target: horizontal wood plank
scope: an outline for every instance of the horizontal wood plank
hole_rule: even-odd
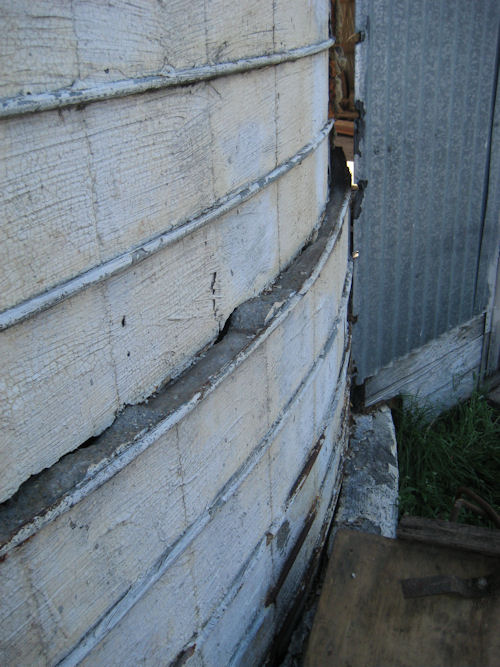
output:
[[[402,517],[397,530],[397,536],[401,539],[447,547],[459,550],[476,552],[491,556],[500,556],[500,529],[491,529],[441,520],[434,520],[418,517]]]
[[[186,565],[180,566],[180,576],[185,579],[195,560],[198,564],[194,569],[196,600],[202,623],[214,613],[238,572],[238,557],[246,558],[272,521],[268,459],[264,456],[231,486],[221,503],[214,503],[219,491],[248,457],[272,419],[281,420],[289,396],[283,395],[281,404],[274,403],[275,414],[268,412],[266,367],[271,370],[275,365],[272,355],[286,352],[269,344],[271,337],[263,337],[260,346],[211,393],[204,412],[204,401],[177,426],[171,428],[132,463],[65,513],[59,515],[8,555],[2,564],[5,585],[1,624],[2,636],[9,636],[9,651],[15,651],[16,660],[32,662],[41,654],[47,662],[55,662],[63,657],[114,604],[118,604],[116,620],[120,622],[108,637],[130,637],[130,645],[144,646],[136,632],[123,633],[128,618],[125,594],[139,600],[133,609],[140,609],[157,577],[155,572],[164,572],[166,589],[174,591],[179,584],[170,578],[170,545],[187,554],[191,543],[197,545]],[[314,382],[307,382],[305,388],[303,423],[320,416],[313,407],[317,390]],[[336,347],[331,345],[332,352],[320,361],[314,376],[320,378],[322,365],[328,368],[330,397],[336,390],[334,370],[329,360],[337,359]],[[224,535],[227,529],[234,535],[234,560],[227,548],[217,553],[222,544],[214,535]],[[192,604],[187,597],[178,613],[192,631]],[[227,562],[215,581],[207,562]],[[294,448],[303,446],[301,433],[291,427]],[[177,620],[166,618],[168,636],[176,634]],[[308,372],[290,348],[288,361]],[[33,582],[31,572],[36,572],[36,609],[32,608]],[[313,469],[311,473],[312,489],[316,494],[317,477]],[[290,442],[282,439],[282,447],[289,452]],[[248,402],[247,409],[240,410],[245,395]],[[26,620],[29,616],[32,631],[27,632]],[[285,409],[285,418],[293,418],[290,409]],[[300,456],[296,463],[298,470],[304,463]],[[29,561],[33,570],[27,571],[23,564]],[[255,513],[255,507],[262,502],[262,511]],[[99,632],[107,632],[107,619]],[[261,407],[255,410],[256,395]],[[183,631],[179,636],[183,641],[187,634]],[[85,577],[74,575],[84,570]],[[7,653],[6,662],[15,654]],[[323,395],[326,385],[318,390]],[[309,288],[315,290],[316,280]]]
[[[7,217],[1,233],[0,309],[8,308],[117,256],[209,209],[218,198],[267,174],[276,166],[277,141],[280,146],[279,161],[286,161],[318,134],[326,121],[326,110],[315,104],[323,92],[308,88],[306,98],[315,97],[304,109],[294,103],[282,118],[275,118],[275,74],[270,68],[180,89],[155,92],[90,105],[83,109],[74,108],[7,119],[0,124],[2,139],[7,151],[0,178],[0,195]],[[290,78],[286,87],[305,86],[312,69],[324,76],[326,61],[322,54],[287,65]],[[324,174],[316,189],[324,189]]]
[[[366,404],[371,405],[398,395],[408,398],[412,397],[424,404],[433,405],[437,411],[444,409],[470,396],[477,382],[481,362],[484,328],[484,315],[479,316],[452,330],[425,345],[394,361],[366,381]]]
[[[274,18],[275,22],[275,46],[277,50],[296,47],[301,43],[311,43],[325,39],[328,35],[328,19],[330,12],[330,5],[329,0],[312,0],[306,3],[301,0],[279,0],[275,4]]]
[[[120,0],[104,5],[96,0],[63,1],[57,4],[44,0],[33,7],[32,3],[24,0],[15,3],[3,2],[3,19],[0,31],[0,65],[7,74],[0,85],[0,95],[5,97],[54,90],[71,86],[78,88],[180,69],[286,50],[322,41],[328,38],[328,12],[326,0],[316,0],[312,3],[260,0],[250,6],[240,3],[236,6],[224,0],[186,4],[180,0],[161,3],[152,0],[131,3]]]
[[[326,51],[311,58],[306,58],[294,63],[284,63],[276,69],[276,85],[277,161],[281,162],[288,156],[293,154],[313,136],[319,131],[326,121],[328,102],[328,82],[325,74],[328,70],[328,55]]]
[[[125,405],[140,402],[171,377],[177,376],[197,352],[215,338],[233,309],[241,302],[253,296],[274,278],[278,270],[277,225],[273,186],[219,220],[212,227],[200,229],[191,236],[155,255],[101,286],[97,285],[52,309],[3,332],[0,336],[4,366],[4,398],[0,412],[5,427],[0,438],[0,450],[4,458],[0,498],[5,499],[29,476],[54,463],[64,454],[100,432],[113,421],[116,411]],[[248,249],[253,247],[257,254],[249,256]],[[218,241],[224,235],[224,244]]]

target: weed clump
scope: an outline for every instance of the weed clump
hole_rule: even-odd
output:
[[[468,400],[443,413],[435,419],[430,419],[431,410],[411,404],[404,408],[395,410],[395,423],[397,432],[400,482],[399,495],[399,515],[405,514],[430,518],[449,519],[458,487],[467,487],[488,502],[496,512],[500,514],[500,414],[481,394],[476,393]],[[456,520],[477,525],[494,526],[489,520],[469,510],[462,509]]]

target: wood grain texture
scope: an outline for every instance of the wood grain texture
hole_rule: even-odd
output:
[[[98,0],[78,0],[73,3],[75,31],[78,43],[79,79],[85,85],[142,76],[171,68],[191,67],[206,62],[205,17],[204,3],[199,1],[187,4],[179,0],[159,3],[152,0],[127,2],[120,0],[114,0],[103,6]]]
[[[78,77],[77,44],[74,32],[71,5],[69,1],[59,2],[56,7],[51,0],[42,0],[35,4],[29,0],[20,0],[13,3],[8,0],[2,0],[0,7],[1,17],[0,26],[0,70],[2,74],[0,81],[0,95],[5,97],[20,94],[35,93],[68,86]]]
[[[249,628],[257,610],[261,609],[271,577],[272,571],[271,549],[264,543],[257,553],[243,569],[241,580],[237,589],[236,594],[232,593],[225,602],[225,608],[209,622],[203,635],[197,643],[197,654],[205,665],[230,664],[231,659],[243,637],[247,637]],[[193,667],[192,663],[188,662],[186,667]],[[255,662],[247,664],[259,664]]]
[[[275,6],[275,49],[292,48],[301,43],[313,43],[328,38],[330,5],[329,0],[311,0],[307,2],[300,0],[278,0]]]
[[[2,425],[0,436],[0,454],[2,458],[2,470],[0,476],[0,500],[4,500],[14,493],[20,484],[31,475],[53,464],[65,453],[87,439],[101,432],[113,421],[118,405],[114,364],[111,355],[110,330],[102,288],[96,288],[83,293],[35,319],[3,332],[0,337],[0,355],[2,362],[0,421]]]
[[[194,354],[216,337],[230,313],[241,302],[253,296],[274,278],[278,270],[276,209],[271,187],[219,220],[212,227],[204,228],[100,286],[95,286],[56,307],[1,334],[0,338],[6,363],[3,385],[2,421],[4,425],[1,450],[5,457],[0,498],[5,499],[29,476],[54,463],[64,454],[100,432],[111,423],[117,410],[127,404],[139,402],[156,390],[161,383],[178,374],[191,360]],[[253,247],[256,256],[247,253]]]
[[[224,77],[207,84],[207,88],[211,92],[210,111],[212,138],[212,157],[215,197],[219,198],[240,185],[251,182],[277,166],[276,157],[276,141],[275,98],[276,94],[274,68],[267,68],[261,71],[245,73],[232,77]],[[310,133],[309,140],[314,136]],[[286,157],[291,157],[293,152]]]
[[[273,68],[188,87],[105,101],[85,107],[34,114],[5,120],[0,126],[7,153],[0,179],[0,197],[6,211],[6,223],[1,233],[0,309],[8,308],[117,256],[209,209],[218,198],[265,175],[277,165],[277,141],[281,146],[279,160],[285,161],[316,136],[327,118],[312,103],[303,109],[297,103],[281,120],[275,116],[275,78]],[[287,83],[297,85],[311,73],[299,62],[289,64],[296,79]],[[323,53],[306,59],[309,68],[322,69]],[[326,180],[324,174],[317,180],[316,195],[320,198]]]
[[[268,413],[266,369],[277,365],[272,355],[287,355],[288,363],[308,372],[292,346],[287,353],[267,339],[192,412],[110,480],[14,550],[3,563],[2,595],[10,600],[1,619],[1,635],[11,637],[6,651],[18,650],[27,663],[41,654],[46,662],[55,662],[65,655],[96,621],[126,594],[137,596],[136,610],[148,604],[149,578],[156,588],[154,571],[164,560],[171,545],[184,538],[186,528],[204,516],[209,522],[194,539],[191,563],[196,593],[197,618],[202,626],[216,612],[243,563],[277,515],[289,488],[282,486],[281,499],[271,504],[272,486],[283,485],[283,477],[276,468],[271,483],[269,459],[264,456],[242,472],[271,420],[289,419],[288,438],[281,439],[282,455],[294,448],[304,452],[294,460],[299,470],[306,455],[304,437],[316,442],[310,428],[319,428],[319,420],[327,418],[324,409],[315,411],[316,381],[323,383],[322,366],[328,369],[329,382],[320,388],[323,404],[326,390],[332,398],[339,369],[332,366],[338,355],[334,344],[324,359],[320,359],[312,379],[304,385],[299,429],[296,413],[287,406],[290,396],[282,393],[281,404],[274,402],[274,413]],[[109,646],[129,635],[132,646],[145,647],[135,631],[123,632],[132,616],[126,614],[110,633]],[[239,479],[216,504],[217,494],[240,468]],[[178,611],[193,632],[190,601]],[[32,581],[24,570],[26,562],[37,574],[35,599]],[[168,567],[163,577],[170,590],[178,590]],[[157,642],[162,633],[150,635],[149,626],[143,641]],[[25,618],[31,618],[37,631],[26,634]],[[165,618],[171,633],[175,633],[177,620]],[[312,471],[313,490],[316,494],[318,476]],[[190,548],[187,540],[182,551]]]
[[[138,662],[147,665],[160,665],[171,664],[189,641],[195,628],[199,627],[199,618],[196,603],[195,587],[192,575],[193,550],[191,548],[174,563],[165,576],[161,578],[155,586],[149,590],[138,604],[134,606],[120,624],[111,631],[92,653],[79,663],[83,667],[94,667],[98,665],[120,667]]]
[[[477,383],[481,362],[484,328],[484,316],[480,315],[399,359],[378,372],[373,378],[369,378],[366,383],[366,404],[369,405],[399,395],[415,398],[424,404],[433,405],[438,412],[470,396]]]
[[[190,570],[172,567],[90,654],[84,664],[118,664],[129,655],[145,659],[147,664],[172,661],[178,653],[187,655],[186,665],[230,663],[251,637],[251,630],[255,616],[259,614],[272,581],[274,570],[279,571],[294,542],[276,534],[270,541],[263,535],[270,526],[270,502],[275,484],[280,484],[285,477],[282,469],[275,467],[273,476],[267,455],[257,465],[229,501],[214,513],[211,521],[190,546],[182,560],[183,565],[190,559]],[[284,516],[286,493],[281,496],[283,504],[276,513],[294,528],[300,526],[327,472],[332,481],[336,479],[336,467],[327,469],[313,470],[289,509],[289,521]],[[288,602],[317,542],[318,527],[309,536],[306,548],[294,565],[291,583],[287,582]],[[281,449],[283,457],[297,446],[304,446],[299,433],[293,430],[296,416],[293,409],[287,416],[289,438],[279,437],[272,447]],[[178,638],[173,637],[171,643],[165,641],[164,636],[170,636],[175,614],[181,617],[193,630],[180,652]],[[181,575],[192,582],[189,595],[173,608],[167,594],[178,589]],[[328,429],[327,451],[338,446],[341,427],[339,420],[341,411],[337,409]],[[331,483],[324,495],[323,512],[318,519],[319,528],[327,510],[333,488]],[[333,385],[332,390],[342,397],[345,378],[338,386]],[[310,409],[312,384],[303,404]],[[186,628],[179,625],[180,637],[187,638]],[[198,617],[193,619],[193,590]],[[276,627],[273,623],[268,629],[267,638]],[[275,556],[278,541],[281,556]]]
[[[276,83],[277,99],[276,106],[278,147],[277,148],[277,158],[278,162],[293,154],[313,136],[318,132],[325,123],[327,118],[328,96],[328,80],[325,74],[328,70],[328,55],[326,51],[310,58],[305,58],[293,63],[284,63],[276,69]]]
[[[280,250],[280,269],[284,269],[302,247],[319,221],[327,199],[328,151],[328,142],[326,139],[314,153],[308,156],[302,164],[292,170],[278,181],[279,246]]]
[[[416,599],[404,599],[400,581],[407,578],[433,576],[444,573],[462,578],[478,577],[494,571],[496,563],[494,559],[463,553],[448,549],[417,545],[360,532],[342,529],[337,533],[309,643],[305,661],[306,667],[328,667],[340,664],[348,664],[357,667],[368,665],[399,665],[406,667],[421,665],[497,665],[500,650],[496,621],[499,603],[497,595],[485,597],[480,602],[449,595],[430,596]]]
[[[176,430],[169,432],[122,472],[55,521],[50,523],[31,540],[25,543],[2,563],[2,594],[6,596],[0,612],[0,636],[4,638],[0,650],[2,664],[54,664],[63,658],[66,653],[109,607],[113,605],[186,528],[181,476],[179,471]]]
[[[102,260],[109,259],[155,235],[176,226],[181,220],[195,214],[213,202],[213,188],[210,165],[211,140],[209,114],[210,103],[206,84],[183,89],[164,91],[103,102],[87,107],[83,113],[89,144],[89,157],[93,182],[94,203]]]
[[[209,63],[214,63],[234,60],[250,55],[270,53],[274,50],[273,2],[269,0],[258,0],[252,3],[235,3],[230,0],[206,0],[207,29],[206,33],[207,57]]]
[[[169,71],[292,49],[328,39],[328,0],[316,0],[312,3],[260,0],[251,5],[230,3],[226,0],[198,0],[188,5],[180,0],[172,0],[165,3],[152,0],[127,2],[115,0],[104,5],[96,0],[63,0],[56,5],[45,0],[35,6],[25,1],[13,3],[3,0],[0,36],[0,64],[8,76],[2,77],[0,92],[2,96],[42,92],[67,87],[81,88],[128,78],[136,78]]]
[[[15,118],[0,123],[0,139],[2,146],[2,160],[0,164],[1,201],[3,220],[0,229],[0,310],[8,307],[32,295],[43,291],[63,278],[71,276],[99,263],[99,255],[93,206],[92,183],[88,168],[88,149],[82,114],[73,110],[65,110],[36,116]]]
[[[399,524],[397,530],[398,539],[438,546],[453,548],[453,549],[478,553],[494,557],[500,557],[500,537],[498,530],[437,519],[433,520],[420,517],[403,516]]]

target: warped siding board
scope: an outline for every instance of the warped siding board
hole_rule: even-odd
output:
[[[85,127],[81,113],[70,110],[62,111],[32,116],[27,124],[25,117],[18,117],[0,123],[0,140],[2,147],[2,160],[0,164],[0,195],[3,217],[0,233],[0,311],[60,281],[99,263],[99,253],[92,202],[92,183],[88,168],[88,152]]]
[[[298,591],[314,552],[321,543],[332,517],[341,484],[341,465],[348,443],[348,414],[345,409],[346,401],[342,398],[337,405],[336,413],[325,432],[323,449],[328,458],[326,465],[322,466],[322,459],[318,457],[313,470],[316,477],[316,495],[310,495],[314,490],[314,485],[307,478],[306,482],[310,487],[310,491],[301,490],[302,500],[299,496],[298,502],[292,503],[287,513],[288,520],[294,534],[290,536],[290,541],[293,545],[298,537],[314,501],[316,502],[316,516],[293,564],[276,598],[277,627],[281,625]],[[346,389],[345,380],[339,382],[339,398],[341,394],[340,387]],[[305,501],[308,495],[311,501],[307,506]]]
[[[342,360],[344,352],[344,343],[346,339],[346,327],[345,323],[341,321],[336,332],[334,341],[330,350],[326,353],[315,383],[315,390],[316,390],[314,402],[315,408],[315,421],[324,420],[327,413],[330,407],[330,390],[332,379],[337,376],[338,370],[342,365]],[[347,317],[347,308],[341,313],[345,321]]]
[[[167,379],[179,373],[193,354],[215,337],[234,308],[242,301],[260,292],[278,272],[278,240],[276,196],[277,184],[273,185],[213,223],[99,286],[90,287],[82,298],[76,297],[2,333],[1,341],[7,361],[5,377],[10,388],[16,378],[24,378],[23,392],[19,397],[13,389],[3,403],[3,415],[9,425],[3,436],[3,451],[10,452],[5,470],[12,464],[17,471],[17,475],[8,474],[9,482],[0,496],[4,499],[26,478],[46,467],[110,424],[117,409],[126,404],[142,400]],[[37,345],[31,348],[36,356],[36,364],[48,366],[52,371],[41,376],[34,385],[29,379],[34,367],[25,352],[25,343],[41,329],[50,332],[53,326],[65,336],[66,355],[61,354],[56,338],[44,349],[42,342],[48,338],[37,334]],[[97,366],[100,370],[92,376],[93,386],[82,381],[86,371],[79,366],[88,362],[93,369],[94,350],[111,347],[112,376],[102,372],[106,364]],[[106,295],[99,316],[87,322],[88,300],[102,300],[102,289]],[[322,209],[325,201],[314,201],[317,190],[308,191],[309,217]],[[308,217],[309,223],[302,231],[299,240],[303,244],[318,219]],[[47,423],[47,395],[54,401],[53,415],[62,416]],[[300,168],[305,174],[317,165],[309,158]],[[281,217],[283,227],[282,240],[287,243],[286,233],[287,208]],[[88,345],[88,326],[96,322],[92,336],[93,345]],[[33,431],[38,434],[35,448],[30,440]],[[71,393],[66,389],[74,384],[77,388]],[[286,265],[292,257],[283,255]]]
[[[321,145],[298,166],[282,177],[277,183],[278,191],[279,243],[280,257],[280,270],[284,269],[302,247],[305,241],[312,233],[314,225],[318,222],[327,198],[328,148],[328,141],[324,141]]]
[[[196,352],[209,343],[218,334],[219,326],[214,313],[212,283],[217,266],[213,239],[215,230],[203,229],[144,261],[128,271],[109,280],[105,285],[109,315],[112,325],[112,345],[117,377],[117,384],[120,406],[144,400],[164,382],[177,375]]]
[[[40,0],[36,4],[29,0],[17,0],[13,2],[2,0],[0,7],[0,70],[2,74],[0,81],[0,96],[11,96],[21,93],[35,93],[68,86],[78,77],[76,38],[74,32],[71,2],[59,2],[56,9],[53,0]]]
[[[126,404],[136,403],[148,396],[166,380],[179,374],[196,353],[216,337],[230,313],[242,301],[254,296],[278,274],[277,226],[275,200],[272,186],[213,223],[101,285],[94,286],[54,308],[3,332],[0,338],[5,366],[5,395],[0,414],[8,426],[2,433],[0,450],[6,458],[1,477],[0,498],[5,499],[29,476],[52,464],[90,437],[99,433],[113,421],[116,411]]]
[[[314,349],[315,357],[319,354],[329,334],[332,313],[337,313],[340,305],[344,287],[344,279],[348,269],[349,261],[349,226],[350,214],[347,210],[335,251],[327,261],[318,279],[314,297],[314,308],[312,316],[314,321]]]
[[[124,595],[130,595],[135,599],[148,589],[147,577],[155,577],[173,547],[183,551],[194,545],[193,557],[200,563],[207,552],[199,545],[214,542],[206,536],[212,530],[218,532],[235,520],[238,526],[228,529],[228,535],[240,535],[249,549],[242,550],[247,558],[251,542],[263,538],[260,514],[267,517],[266,529],[271,523],[269,465],[264,448],[272,444],[262,440],[272,420],[276,422],[271,438],[280,432],[282,420],[293,419],[293,406],[287,406],[291,396],[283,395],[281,406],[275,400],[273,414],[267,408],[267,369],[277,366],[272,356],[288,354],[271,344],[271,335],[263,336],[245,360],[233,368],[197,406],[164,432],[140,455],[71,508],[48,521],[17,547],[8,552],[2,563],[4,578],[1,636],[11,637],[3,652],[16,651],[19,660],[29,663],[41,654],[46,662],[55,662],[63,657],[102,615],[113,609],[113,614],[105,623],[112,626],[113,615],[122,613],[113,606],[120,605]],[[308,427],[321,429],[319,419],[327,419],[326,410],[314,411],[317,378],[322,383],[322,366],[328,366],[329,382],[321,391],[334,395],[339,368],[332,369],[329,359],[338,357],[335,337],[315,366],[306,369],[290,349],[288,363],[302,368],[302,379],[311,374],[298,395],[306,395],[302,416],[305,433],[290,428],[290,439],[281,441],[287,451],[293,441],[311,436],[311,446],[316,442]],[[207,617],[200,616],[200,624],[206,622],[228,591],[231,580],[220,575],[220,587],[216,591],[209,576],[202,577],[193,570],[197,583],[197,609],[204,609]],[[316,277],[300,300],[292,290],[286,318],[275,313],[276,328],[284,327],[295,311],[320,282]],[[228,334],[220,344],[232,350],[232,338],[245,339],[240,345],[247,345],[249,332]],[[336,322],[345,318],[347,290],[342,308],[332,315],[332,333]],[[257,501],[253,495],[257,492],[262,495],[263,509],[251,520]],[[222,365],[229,362],[214,346],[211,359]],[[128,613],[111,633],[123,641],[124,635],[117,630],[129,617]],[[316,265],[318,255],[310,252],[309,275]],[[192,392],[199,392],[196,365],[192,370],[195,383]],[[33,632],[26,633],[25,621],[29,616]],[[346,248],[338,241],[331,255]],[[221,497],[221,490],[232,477],[233,481]],[[158,406],[164,418],[168,405]],[[163,575],[169,582],[170,564]],[[206,366],[200,382],[206,382]],[[338,343],[344,338],[340,326]],[[186,600],[188,619],[191,607]],[[134,608],[142,606],[147,595]],[[242,410],[242,399],[249,402]],[[299,272],[301,283],[307,279]],[[256,411],[255,400],[261,401]],[[191,401],[190,394],[183,401]]]
[[[314,496],[319,490],[324,476],[328,468],[328,462],[340,430],[343,405],[343,400],[337,400],[332,407],[332,413],[322,415],[324,419],[311,419],[310,408],[316,385],[297,399],[290,416],[270,448],[268,454],[270,475],[272,482],[271,493],[272,515],[273,522],[280,525],[282,539],[274,540],[273,544],[277,545],[281,556],[275,555],[275,580],[277,578],[287,554],[286,543],[289,547],[293,542],[291,531],[301,531],[302,523],[308,512],[312,503],[311,496],[309,506],[298,522],[294,523],[284,515],[283,508],[292,503],[297,492],[290,499],[290,494],[303,470],[312,449],[321,440],[320,451],[306,479],[314,481]],[[345,385],[345,378],[339,377],[338,372],[331,380],[328,395],[330,403],[335,395],[341,396]],[[330,420],[327,428],[323,431],[325,420]],[[295,449],[289,446],[289,442],[295,442]]]
[[[111,331],[102,288],[97,287],[55,307],[48,313],[3,332],[0,337],[0,356],[2,360],[2,375],[1,386],[3,399],[0,406],[1,433],[0,438],[0,454],[2,461],[0,480],[0,501],[5,500],[15,492],[20,484],[31,475],[53,464],[65,453],[87,439],[101,432],[110,425],[119,406],[116,387],[115,371],[110,344]]]
[[[276,167],[276,141],[286,143],[286,150],[280,150],[279,161],[286,161],[318,134],[326,120],[326,113],[317,112],[315,104],[318,96],[306,81],[312,69],[322,72],[323,54],[291,63],[289,86],[302,86],[310,102],[304,109],[293,101],[291,109],[276,120],[274,98],[276,91],[274,70],[270,68],[187,87],[104,101],[81,109],[74,108],[6,119],[0,125],[5,145],[9,147],[0,183],[7,219],[0,248],[1,274],[0,309],[5,309],[117,256],[207,209],[228,192],[260,178]],[[325,174],[317,181],[316,194],[326,199]]]
[[[316,135],[326,122],[328,107],[328,81],[325,73],[328,67],[328,52],[323,52],[311,57],[302,59],[291,63],[284,63],[275,69],[276,79],[277,163],[279,163],[294,153],[312,137]]]
[[[293,48],[301,44],[319,42],[328,37],[329,25],[330,0],[311,0],[307,2],[300,0],[279,0],[275,4],[274,18],[275,22],[275,49]]]
[[[280,495],[281,508],[270,514],[274,487],[284,479],[283,470],[278,467],[271,469],[268,453],[261,459],[228,502],[219,510],[187,551],[185,563],[189,557],[192,569],[184,574],[169,569],[122,620],[91,652],[82,665],[103,664],[118,665],[145,656],[146,664],[167,663],[194,646],[195,653],[184,662],[191,666],[202,664],[209,666],[229,663],[257,612],[262,609],[273,580],[277,578],[294,542],[290,536],[296,537],[327,472],[336,482],[338,461],[343,444],[340,440],[339,452],[330,468],[317,470],[319,458],[286,514],[285,503],[288,489]],[[185,642],[182,652],[176,637],[171,644],[165,641],[177,612],[181,618],[192,613],[192,602],[190,596],[173,609],[171,601],[162,591],[175,590],[175,575],[194,577],[193,588],[195,592],[198,628]],[[279,435],[269,451],[279,448],[284,457],[293,443],[311,447],[311,442],[305,443],[293,428],[296,418],[295,407],[286,417],[288,438]],[[334,416],[327,431],[329,453],[336,447],[343,401],[338,399]],[[308,538],[306,551],[301,554],[292,571],[294,584],[306,566],[319,531]],[[283,537],[287,530],[271,538],[272,519],[274,515],[290,525],[289,540]],[[345,375],[338,385],[332,380],[330,399],[335,392],[340,397],[345,387]],[[323,505],[325,511],[331,500],[331,489],[326,489]],[[303,397],[313,401],[313,382]],[[307,405],[304,401],[303,419],[308,421]],[[322,523],[324,512],[319,512],[318,523]],[[280,556],[275,555],[278,541]],[[293,587],[289,583],[288,598]],[[301,468],[296,464],[294,474]]]

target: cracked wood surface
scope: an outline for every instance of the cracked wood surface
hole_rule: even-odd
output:
[[[309,351],[307,328],[296,331],[295,308],[310,310],[330,285],[318,277],[275,331],[281,339],[297,339],[294,345],[279,346],[271,335],[195,410],[107,483],[46,526],[8,556],[2,565],[5,582],[14,582],[2,612],[2,636],[10,638],[3,650],[8,661],[10,647],[25,661],[35,660],[41,653],[48,662],[61,659],[107,610],[119,601],[116,613],[104,617],[96,641],[109,634],[123,637],[123,632],[112,632],[116,622],[128,618],[127,595],[143,597],[147,590],[157,599],[164,586],[174,592],[181,586],[174,573],[189,565],[197,583],[197,609],[202,625],[211,616],[237,574],[238,559],[245,558],[273,521],[279,518],[294,481],[329,417],[329,412],[340,368],[348,365],[344,359],[347,290],[340,302],[330,309],[330,328],[318,330],[318,356],[308,361],[297,350]],[[225,528],[235,536],[238,557],[227,559],[218,579],[206,575],[212,549],[224,549],[215,559],[229,558],[228,545],[222,538]],[[322,271],[328,274],[332,265],[347,267],[347,232],[343,232]],[[288,475],[284,476],[277,460],[273,464],[265,452],[274,447],[273,458],[286,456]],[[28,563],[37,571],[36,596],[29,575],[21,564]],[[178,555],[186,553],[178,562],[170,550],[181,539]],[[316,494],[318,477],[313,469],[308,476]],[[114,639],[109,639],[102,651],[117,650]],[[318,456],[315,466],[322,470],[327,462],[324,456]],[[171,615],[164,623],[175,629],[177,621]],[[186,607],[183,623],[190,624],[192,619]],[[286,391],[280,391],[279,374],[283,375]],[[255,444],[263,443],[262,455],[254,452]],[[171,630],[173,644],[161,650],[174,650],[175,631]],[[234,478],[221,497],[216,494]],[[263,502],[262,511],[254,514],[258,502]],[[215,541],[213,531],[220,531],[221,540]],[[37,608],[30,611],[30,621],[25,615],[35,602]],[[30,631],[33,622],[40,630],[36,633]],[[262,440],[271,426],[269,440]],[[172,563],[179,563],[168,576]],[[120,601],[123,597],[125,606],[121,613]],[[91,635],[89,648],[96,644]]]
[[[326,65],[324,53],[292,63],[287,63],[283,82],[272,68],[174,90],[162,91],[108,101],[78,109],[68,109],[3,120],[0,124],[0,133],[5,152],[0,179],[5,220],[0,233],[1,286],[0,309],[8,308],[105,262],[200,213],[232,190],[256,180],[293,155],[316,136],[326,122],[327,91],[317,83]],[[305,106],[294,104],[285,112],[275,105],[286,88],[311,101]]]
[[[0,341],[4,363],[5,396],[0,412],[4,427],[0,441],[0,450],[4,457],[1,486],[3,499],[11,495],[25,478],[56,462],[64,454],[100,432],[111,423],[117,410],[126,405],[143,400],[164,382],[178,374],[189,364],[194,354],[216,338],[226,319],[239,303],[259,293],[279,273],[278,210],[276,199],[280,186],[292,187],[311,169],[318,170],[318,160],[313,154],[300,166],[237,209],[103,284],[94,286],[49,310],[2,333]],[[290,230],[294,236],[294,245],[287,240],[286,217],[282,222],[280,239],[292,253],[297,247],[297,235],[303,243],[318,220],[317,215],[325,203],[316,200],[316,191],[309,191],[309,203],[301,208],[308,214]],[[30,435],[35,432],[37,437],[34,443]]]
[[[55,5],[51,0],[41,0],[34,5],[30,0],[19,0],[14,3],[2,0],[2,22],[0,28],[0,70],[5,73],[0,84],[0,93],[3,97],[54,90],[71,86],[76,88],[178,69],[231,60],[295,48],[328,39],[328,0],[317,0],[307,3],[285,0],[256,0],[250,5],[219,0],[198,0],[187,4],[181,0],[130,2],[119,0],[104,4],[96,0],[62,0]]]

